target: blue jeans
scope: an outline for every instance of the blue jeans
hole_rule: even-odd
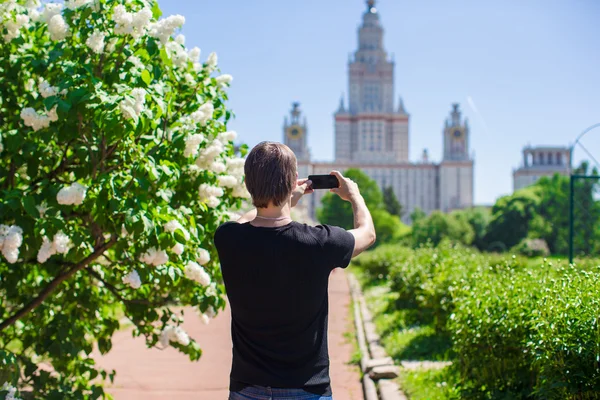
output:
[[[230,392],[229,400],[333,400],[332,396],[322,396],[305,391],[301,389],[294,389],[274,388],[258,386],[249,386],[238,392]]]

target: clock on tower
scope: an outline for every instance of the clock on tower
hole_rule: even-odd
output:
[[[291,148],[299,161],[307,161],[311,158],[308,149],[306,133],[307,132],[306,119],[302,116],[302,112],[300,109],[300,103],[296,102],[292,104],[292,109],[290,112],[290,116],[285,118],[284,129],[284,143]]]
[[[461,112],[458,104],[453,104],[453,108],[449,118],[447,119],[444,130],[444,160],[453,161],[464,161],[469,159],[468,150],[468,144],[469,130],[467,120],[462,118]]]

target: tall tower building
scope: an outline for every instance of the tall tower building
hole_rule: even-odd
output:
[[[449,117],[445,122],[443,131],[444,149],[444,154],[442,162],[440,166],[441,192],[441,202],[440,206],[443,211],[449,211],[466,207],[473,204],[473,162],[469,154],[469,128],[467,119],[463,120],[459,108],[459,104],[455,103]]]
[[[394,106],[394,62],[390,60],[383,44],[384,32],[374,0],[369,0],[363,16],[363,20],[358,32],[358,47],[348,65],[348,80],[349,107],[345,108],[343,98],[335,115],[335,133],[336,161],[349,162],[380,163],[378,162],[395,163],[408,162],[408,128],[409,118],[400,99],[397,110]]]
[[[410,223],[410,214],[417,208],[429,213],[435,210],[448,211],[473,206],[473,161],[470,155],[469,144],[470,133],[467,121],[463,120],[458,104],[454,104],[442,132],[444,151],[441,163],[431,162],[426,149],[420,162],[409,162],[409,116],[401,99],[394,104],[394,65],[383,45],[384,30],[374,0],[368,0],[358,32],[358,48],[352,55],[348,63],[348,99],[342,98],[335,114],[335,162],[318,162],[311,160],[307,144],[307,129],[298,104],[294,103],[290,116],[284,124],[284,141],[297,154],[299,175],[328,174],[333,170],[345,171],[351,168],[359,168],[377,183],[381,189],[391,187],[406,212],[402,217],[404,222]],[[304,207],[313,218],[325,192],[317,190],[313,195],[304,197],[299,206]]]
[[[300,103],[294,101],[289,117],[285,117],[284,124],[284,129],[285,135],[284,142],[296,155],[298,161],[306,161],[310,160],[310,152],[307,143],[307,127],[306,118],[302,116],[302,112],[300,109]]]

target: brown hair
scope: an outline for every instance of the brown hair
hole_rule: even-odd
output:
[[[253,148],[246,159],[244,167],[245,177],[245,184],[252,197],[253,204],[258,208],[266,208],[271,201],[275,206],[279,206],[290,198],[297,176],[297,160],[292,150],[286,145],[280,143],[264,141],[260,143]]]

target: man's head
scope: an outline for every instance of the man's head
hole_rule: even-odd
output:
[[[253,203],[257,208],[267,208],[271,202],[273,206],[279,206],[289,200],[293,189],[295,188],[297,180],[297,161],[295,155],[289,147],[283,144],[274,142],[261,142],[252,149],[247,158],[245,164],[245,180],[246,186],[252,197]]]

